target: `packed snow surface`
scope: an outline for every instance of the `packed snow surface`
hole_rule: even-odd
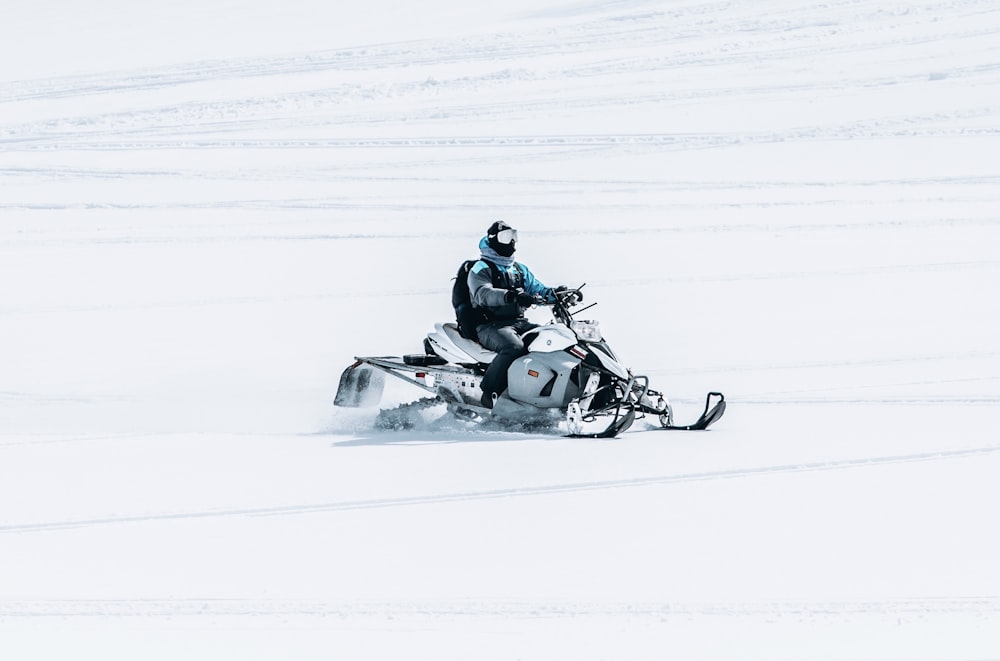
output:
[[[1000,433],[1000,8],[994,0],[720,0],[546,0],[329,3],[316,0],[73,3],[35,0],[5,3],[0,38],[0,659],[1000,659]],[[377,410],[332,407],[340,373],[356,356],[416,353],[435,322],[450,320],[450,278],[498,217],[520,229],[518,256],[548,285],[584,283],[589,312],[626,363],[673,399],[679,423],[696,418],[710,389],[726,393],[730,410],[708,433],[666,433],[644,419],[617,440],[589,440],[435,425],[396,434],[371,428]],[[388,386],[382,407],[422,396],[401,383]]]

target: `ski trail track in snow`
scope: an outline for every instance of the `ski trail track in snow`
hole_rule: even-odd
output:
[[[171,150],[366,149],[445,148],[515,148],[550,151],[555,155],[564,155],[564,149],[597,150],[603,155],[611,148],[634,150],[645,148],[661,151],[687,151],[732,146],[794,142],[876,139],[965,137],[997,137],[1000,129],[993,126],[955,127],[955,120],[967,119],[988,121],[1000,114],[1000,106],[988,106],[961,113],[941,113],[861,121],[842,124],[790,128],[779,131],[698,134],[650,133],[537,135],[481,136],[453,135],[426,137],[315,138],[238,139],[186,137],[175,139],[153,137],[128,140],[90,140],[80,137],[81,131],[73,127],[65,132],[70,138],[36,141],[31,148],[35,150],[59,151],[72,150],[99,151]],[[148,132],[147,128],[109,131],[114,136]],[[519,153],[512,156],[498,156],[490,160],[504,161],[524,159],[524,155]],[[182,127],[184,136],[197,136],[191,127]],[[13,138],[0,139],[6,147],[16,142]],[[203,132],[220,133],[220,127],[213,126]],[[427,163],[415,162],[410,167],[423,167]],[[241,128],[247,126],[245,120],[237,120]],[[158,114],[151,124],[160,125]]]
[[[988,1],[911,2],[895,15],[877,7],[869,9],[853,1],[823,2],[824,21],[815,20],[817,2],[783,8],[769,7],[766,14],[749,2],[706,3],[701,7],[687,6],[674,11],[653,10],[648,2],[634,3],[634,8],[616,8],[606,18],[580,23],[563,23],[535,32],[488,34],[453,39],[363,46],[287,57],[254,58],[201,62],[148,70],[13,82],[0,91],[0,103],[36,99],[51,99],[164,88],[208,81],[306,74],[330,71],[381,71],[404,67],[474,61],[499,62],[620,49],[623,43],[630,45],[624,51],[672,42],[675,51],[658,59],[619,57],[557,71],[558,76],[590,76],[662,68],[718,66],[764,59],[801,60],[820,55],[895,48],[930,42],[984,38],[981,45],[986,48],[999,29],[987,19],[996,12],[995,5]],[[886,39],[880,32],[903,31],[914,24],[928,30],[925,36]],[[996,65],[954,68],[954,76],[996,70]],[[862,85],[905,83],[906,77],[884,80],[867,76],[858,79]],[[945,15],[960,27],[941,29],[932,24]],[[725,38],[704,48],[700,39]],[[473,85],[476,79],[458,79],[457,83]],[[725,93],[729,86],[712,89],[716,93]]]
[[[159,522],[211,518],[257,516],[289,516],[351,510],[428,505],[436,504],[550,495],[587,491],[630,488],[704,481],[767,477],[784,474],[853,469],[896,464],[945,460],[975,459],[1000,453],[999,445],[959,450],[946,450],[891,456],[855,458],[838,460],[744,468],[717,471],[578,483],[560,484],[456,493],[271,507],[261,507],[114,516],[99,518],[14,524],[0,524],[0,533],[12,534],[109,525]],[[352,442],[348,441],[339,445],[349,446]]]
[[[470,600],[466,601],[402,602],[351,602],[283,599],[124,599],[0,601],[0,618],[56,618],[78,617],[153,618],[195,616],[281,616],[402,618],[425,617],[435,618],[499,616],[504,618],[527,619],[574,618],[590,616],[604,616],[636,618],[650,617],[654,618],[700,616],[707,617],[741,617],[838,618],[872,615],[918,621],[929,615],[995,615],[1000,613],[1000,597],[978,596],[871,601],[819,602],[792,601],[691,603],[673,602],[647,603],[523,602]]]
[[[738,144],[815,140],[845,140],[968,135],[997,136],[994,119],[1000,110],[996,104],[928,113],[735,134],[656,133],[495,135],[324,137],[315,131],[376,127],[381,124],[492,121],[552,112],[599,110],[637,104],[740,103],[757,96],[814,94],[923,84],[932,79],[989,86],[1000,82],[1000,65],[955,66],[910,54],[909,50],[929,42],[968,41],[983,49],[986,62],[998,51],[996,7],[988,2],[931,2],[912,4],[895,16],[851,2],[824,3],[825,22],[815,22],[816,5],[770,10],[765,17],[748,2],[710,3],[672,14],[640,4],[633,7],[613,6],[608,18],[536,32],[498,34],[441,41],[375,45],[299,56],[204,62],[150,70],[10,83],[0,95],[0,105],[118,94],[125,95],[224,81],[302,76],[305,90],[283,90],[270,96],[221,99],[205,102],[203,93],[186,104],[131,109],[127,112],[67,116],[0,128],[3,150],[300,149],[484,147],[526,148],[532,151],[558,149],[620,149],[691,150]],[[884,53],[901,60],[903,73],[891,78],[868,75],[862,66],[851,72],[805,74],[803,82],[703,88],[704,73],[692,78],[687,89],[672,87],[635,96],[636,85],[623,95],[606,89],[603,81],[636,72],[723,67],[739,63],[806,62],[866,51]],[[539,88],[554,81],[575,80],[574,91],[532,101],[486,102],[470,106],[461,101],[487,88]],[[324,85],[323,73],[406,71],[432,71],[424,81],[410,73],[395,82]],[[495,71],[478,77],[446,76],[451,65],[486,61],[497,64]],[[220,137],[227,134],[254,132],[265,127],[272,130],[310,131],[311,136],[274,139]],[[555,71],[533,70],[529,62],[552,54],[567,62],[567,68]],[[664,51],[660,57],[629,57],[630,49],[654,46]],[[927,32],[925,36],[892,38],[915,24]],[[934,24],[939,16],[948,16],[948,29]],[[379,100],[393,100],[390,110],[379,110]],[[579,88],[594,87],[590,96],[580,96]],[[396,107],[407,107],[407,116],[399,117]]]

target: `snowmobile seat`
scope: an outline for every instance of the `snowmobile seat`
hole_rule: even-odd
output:
[[[457,323],[452,322],[435,324],[435,331],[428,335],[428,344],[435,354],[445,359],[449,362],[460,364],[489,364],[497,354],[486,349],[477,342],[464,337],[460,334]]]
[[[496,353],[485,348],[475,340],[469,339],[462,336],[456,323],[446,323],[443,327],[446,333],[455,344],[478,362],[484,364],[490,364],[495,357]]]

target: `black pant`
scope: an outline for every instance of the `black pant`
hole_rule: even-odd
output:
[[[515,360],[527,352],[520,336],[537,325],[525,319],[519,319],[511,323],[498,324],[494,323],[477,327],[477,334],[480,344],[487,349],[498,353],[485,372],[481,385],[482,390],[486,393],[500,395],[508,387],[508,369]]]

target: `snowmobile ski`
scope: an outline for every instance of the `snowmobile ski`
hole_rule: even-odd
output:
[[[565,436],[572,438],[614,438],[628,429],[633,423],[635,419],[635,408],[631,406],[624,407],[624,413],[620,410],[616,411],[615,416],[610,424],[602,431],[588,433],[583,430],[583,424],[587,419],[581,412],[579,404],[574,402],[569,405],[567,413],[567,421],[571,432]]]
[[[706,398],[705,410],[697,421],[689,425],[678,426],[669,421],[661,427],[665,430],[688,431],[697,431],[704,430],[717,421],[722,417],[726,409],[726,402],[723,394],[716,392],[709,392]],[[718,398],[718,401],[712,406],[713,398]]]

